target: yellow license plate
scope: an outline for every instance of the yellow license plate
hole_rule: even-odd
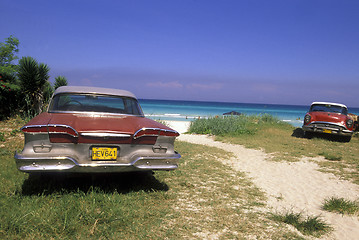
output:
[[[117,154],[118,150],[117,148],[99,147],[93,147],[92,150],[92,160],[116,160],[117,158]]]
[[[331,134],[333,132],[330,130],[325,129],[324,128],[323,133],[327,133]]]

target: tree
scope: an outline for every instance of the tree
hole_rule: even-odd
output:
[[[0,101],[2,105],[0,109],[0,120],[9,116],[15,112],[19,108],[20,90],[16,76],[17,66],[12,62],[18,58],[16,55],[18,51],[19,40],[11,35],[4,43],[0,43]]]
[[[54,88],[55,90],[59,87],[63,86],[67,86],[68,84],[66,77],[62,76],[59,76],[55,78]]]
[[[21,90],[25,96],[24,95],[25,105],[25,111],[28,116],[34,116],[40,113],[43,105],[44,91],[48,81],[50,68],[46,64],[42,63],[38,63],[36,60],[31,57],[23,57],[19,62],[18,76],[20,83]]]
[[[5,43],[0,43],[0,73],[7,75],[14,75],[17,66],[11,62],[19,58],[15,55],[18,53],[19,49],[18,50],[19,41],[18,39],[12,36],[11,36],[6,39]]]

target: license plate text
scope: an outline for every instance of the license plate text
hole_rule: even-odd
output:
[[[116,160],[117,158],[117,148],[98,147],[97,147],[93,147],[92,150],[92,160]]]

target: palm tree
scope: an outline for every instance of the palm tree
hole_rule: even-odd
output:
[[[46,64],[42,63],[38,64],[36,60],[31,57],[23,57],[19,62],[18,77],[20,81],[21,90],[25,96],[24,95],[25,105],[26,110],[28,115],[36,115],[40,113],[42,108],[43,102],[43,95],[44,89],[49,78],[49,74],[50,68]]]
[[[59,76],[55,78],[54,88],[55,90],[59,87],[63,86],[67,86],[68,84],[66,77],[62,76]]]

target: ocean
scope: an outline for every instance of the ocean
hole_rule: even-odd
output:
[[[289,123],[296,127],[302,127],[304,117],[310,106],[290,105],[268,104],[240,103],[220,102],[189,101],[167,100],[156,100],[140,99],[139,101],[146,117],[157,120],[188,121],[192,121],[198,117],[203,118],[221,116],[225,113],[233,111],[248,115],[253,115],[270,114],[281,120]],[[359,115],[359,108],[352,108],[348,107],[350,113]]]

